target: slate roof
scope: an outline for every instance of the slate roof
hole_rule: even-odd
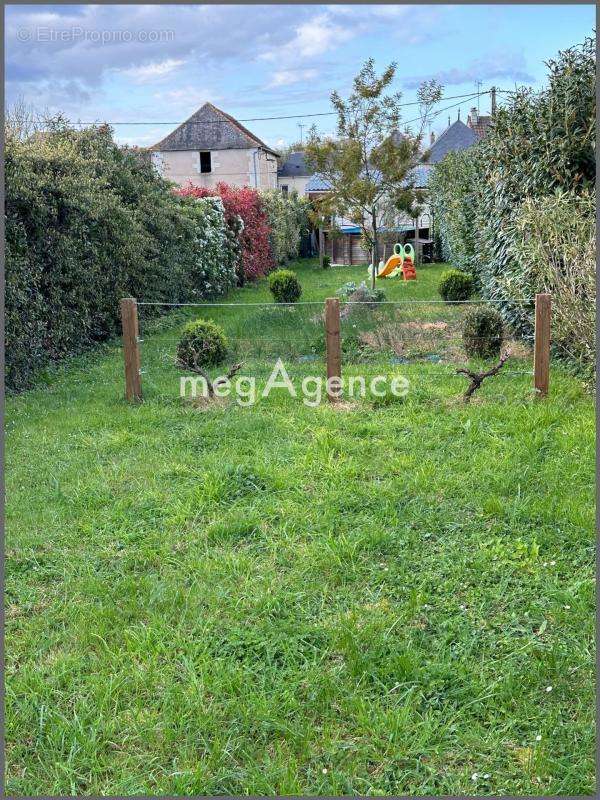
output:
[[[284,163],[278,171],[278,177],[307,177],[312,175],[312,171],[308,166],[305,160],[304,153],[301,151],[291,153]]]
[[[411,180],[414,180],[414,184],[416,188],[427,188],[430,168],[429,164],[419,164],[412,170]],[[308,193],[329,191],[330,187],[329,183],[319,174],[315,174],[308,180],[305,190]]]
[[[414,184],[416,188],[426,188],[428,184],[430,169],[429,164],[420,164],[415,167],[413,171],[414,175]]]
[[[457,120],[439,136],[429,150],[428,164],[434,164],[440,161],[450,152],[454,152],[464,150],[469,148],[479,140],[479,136],[470,128],[461,121]]]
[[[305,190],[307,193],[312,192],[318,192],[329,191],[331,185],[323,177],[317,174],[313,174],[309,180],[306,185]]]
[[[188,119],[167,136],[150,149],[156,151],[210,150],[248,149],[259,147],[274,155],[278,154],[231,116],[207,102]]]

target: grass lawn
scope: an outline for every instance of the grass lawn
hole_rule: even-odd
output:
[[[247,409],[229,401],[201,408],[179,398],[179,373],[172,365],[174,343],[184,321],[199,315],[198,308],[142,324],[145,403],[132,406],[123,401],[122,355],[117,345],[77,358],[45,375],[34,389],[7,402],[6,671],[7,790],[9,794],[304,794],[308,795],[371,794],[591,794],[594,790],[594,407],[577,380],[553,366],[550,398],[535,401],[531,387],[529,354],[520,351],[507,372],[485,383],[470,406],[457,401],[467,382],[454,374],[460,309],[424,303],[378,311],[381,327],[397,322],[430,338],[410,340],[405,356],[356,349],[356,334],[374,324],[371,312],[358,312],[343,323],[350,372],[405,374],[412,384],[407,397],[309,408],[278,390]],[[231,360],[245,359],[244,372],[265,380],[279,354],[294,378],[323,371],[320,305],[288,308],[211,308],[202,314],[223,323],[232,343]],[[322,300],[347,280],[366,277],[362,268],[315,270],[313,261],[295,265],[304,288],[303,300]],[[386,282],[387,299],[434,299],[442,265],[421,268],[418,283]],[[227,301],[252,302],[270,299],[265,283],[236,291]],[[438,320],[448,328],[423,328]]]

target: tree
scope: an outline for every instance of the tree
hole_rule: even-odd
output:
[[[52,119],[51,115],[47,110],[43,111],[37,109],[32,105],[27,103],[21,95],[11,106],[7,107],[5,115],[5,136],[7,141],[11,139],[25,140],[45,130],[48,126],[48,121]]]
[[[415,188],[410,174],[422,157],[421,146],[423,135],[431,110],[441,97],[441,88],[435,80],[422,83],[418,93],[420,127],[415,135],[407,127],[402,134],[399,130],[401,115],[401,93],[384,94],[395,77],[396,63],[390,64],[379,77],[376,73],[373,59],[368,59],[353,81],[353,90],[348,99],[344,101],[335,90],[331,95],[331,101],[337,115],[337,138],[318,136],[315,127],[311,129],[305,152],[308,163],[329,184],[330,190],[316,202],[318,215],[326,216],[338,214],[347,217],[359,226],[373,259],[372,287],[375,281],[375,272],[379,259],[379,231],[382,213],[392,207],[397,212],[405,212],[412,217],[419,213],[418,206],[423,200],[422,193]]]

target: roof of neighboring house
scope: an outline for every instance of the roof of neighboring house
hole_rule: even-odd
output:
[[[427,163],[432,164],[439,162],[450,152],[454,152],[464,150],[469,148],[479,140],[477,133],[462,122],[463,121],[457,120],[444,131],[431,146],[429,150],[429,157]]]
[[[304,152],[298,151],[290,154],[278,171],[278,177],[307,177],[312,175],[312,171],[308,166],[305,160]]]
[[[467,118],[467,126],[476,132],[479,138],[483,138],[486,134],[493,120],[493,117],[489,115],[480,115],[475,107],[471,109],[471,111]]]
[[[314,192],[322,192],[330,190],[330,185],[328,181],[318,174],[312,175],[307,183],[305,190],[307,193]]]
[[[167,136],[149,149],[157,151],[210,150],[247,149],[259,147],[274,155],[278,154],[230,115],[207,102],[188,119]]]
[[[390,135],[391,141],[392,139],[393,144],[398,145],[404,139],[408,138],[406,134],[396,129]]]
[[[492,122],[493,118],[490,116],[477,116],[477,122],[472,121],[469,127],[476,132],[479,138],[483,138],[486,134]]]
[[[430,168],[429,164],[419,164],[413,168],[410,174],[410,180],[413,181],[416,188],[427,188]],[[330,185],[328,181],[319,174],[315,174],[310,177],[305,189],[306,193],[321,192],[325,192],[330,190]],[[407,181],[403,182],[406,186]]]
[[[430,170],[431,168],[429,164],[419,164],[413,169],[414,183],[415,188],[425,188],[428,186],[429,176]]]

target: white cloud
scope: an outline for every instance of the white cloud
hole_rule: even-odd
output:
[[[347,28],[334,22],[330,14],[320,13],[296,27],[294,34],[287,43],[266,50],[260,54],[260,58],[271,61],[277,60],[289,64],[297,63],[305,59],[320,57],[325,53],[345,43],[355,35],[355,29],[350,23]]]
[[[530,84],[534,82],[534,77],[528,72],[526,60],[524,53],[507,50],[488,54],[483,58],[475,59],[454,68],[407,78],[403,81],[405,88],[412,89],[418,87],[424,80],[434,78],[444,86],[468,84],[473,84],[478,80],[507,79]]]
[[[301,69],[297,70],[291,69],[286,69],[275,72],[270,85],[273,87],[287,86],[304,81],[315,79],[318,75],[318,71],[315,69]]]
[[[166,60],[128,68],[120,70],[120,74],[130,78],[138,83],[146,83],[163,78],[169,75],[186,63],[181,59],[166,59]]]

